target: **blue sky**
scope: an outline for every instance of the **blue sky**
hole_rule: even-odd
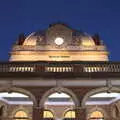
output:
[[[19,34],[21,33],[25,33],[26,35],[39,29],[46,28],[47,28],[50,23],[53,23],[58,21],[62,21],[68,24],[73,28],[80,30],[81,30],[90,34],[99,33],[101,37],[101,38],[107,46],[107,47],[110,52],[110,60],[113,61],[120,61],[120,57],[119,53],[120,49],[120,1],[118,0],[0,0],[0,53],[0,61],[7,61],[9,57],[9,53]]]

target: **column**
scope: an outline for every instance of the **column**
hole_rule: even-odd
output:
[[[33,109],[32,120],[42,120],[43,116],[43,113],[44,109],[37,107],[33,107]]]
[[[75,111],[77,120],[87,120],[87,117],[86,108],[76,108]]]
[[[44,108],[43,106],[40,106],[40,99],[41,101],[40,96],[36,96],[36,103],[33,104],[33,111],[32,116],[32,120],[43,120],[43,116]]]

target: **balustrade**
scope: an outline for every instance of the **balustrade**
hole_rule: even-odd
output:
[[[52,63],[44,62],[8,62],[4,63],[0,63],[0,72],[46,72],[44,73],[49,72],[62,72],[60,73],[67,72],[81,72],[88,73],[109,72],[113,73],[114,72],[120,72],[120,63],[112,62],[62,62],[64,63],[60,62],[61,63],[57,62],[55,63],[50,62]]]

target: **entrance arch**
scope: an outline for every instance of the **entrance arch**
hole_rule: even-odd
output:
[[[81,106],[84,107],[85,107],[85,104],[88,98],[93,95],[98,93],[108,91],[109,88],[107,87],[103,87],[101,88],[97,88],[92,90],[85,95],[82,101]],[[109,90],[112,92],[120,92],[120,88],[114,87],[113,87]]]
[[[35,96],[30,92],[22,88],[14,87],[1,87],[0,90],[0,92],[9,92],[7,93],[16,92],[21,93],[26,95],[30,97],[29,98],[33,101],[34,106],[37,106],[37,102]]]
[[[80,104],[78,99],[76,95],[75,96],[75,92],[74,94],[70,89],[61,87],[55,87],[57,88],[52,88],[49,90],[43,95],[39,105],[41,108],[44,108],[44,104],[49,95],[50,95],[56,92],[61,93],[62,92],[68,94],[73,100],[75,104],[75,107],[79,107]]]

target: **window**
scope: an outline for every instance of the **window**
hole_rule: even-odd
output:
[[[65,111],[64,118],[75,118],[75,111],[71,110],[70,110],[66,112]]]
[[[99,111],[96,111],[92,112],[90,116],[90,120],[104,120],[104,118],[103,114]]]
[[[48,110],[45,110],[43,113],[43,118],[53,118],[54,116],[52,112]]]
[[[17,111],[14,116],[14,119],[17,120],[26,120],[27,119],[28,120],[28,116],[27,113],[21,110],[19,111]]]

